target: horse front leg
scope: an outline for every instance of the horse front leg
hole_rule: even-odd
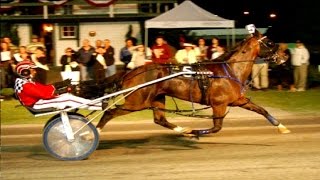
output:
[[[289,133],[292,132],[288,129],[271,115],[263,108],[252,102],[247,98],[242,98],[231,105],[233,106],[238,106],[242,108],[247,109],[247,110],[255,112],[264,116],[270,123],[278,128],[279,132],[285,134],[285,133]]]

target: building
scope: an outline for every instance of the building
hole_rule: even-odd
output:
[[[45,43],[50,52],[49,53],[51,60],[54,65],[60,65],[59,61],[64,52],[65,48],[70,47],[77,51],[81,46],[82,39],[89,39],[94,47],[95,40],[110,39],[112,45],[115,49],[116,64],[121,64],[119,57],[119,51],[124,45],[125,39],[129,36],[136,38],[138,42],[143,42],[144,21],[167,11],[177,5],[177,0],[145,0],[143,1],[135,0],[62,0],[58,1],[46,0],[3,0],[1,4],[1,22],[13,26],[17,29],[19,41],[18,45],[26,45],[30,43],[31,37],[34,34],[38,35]]]

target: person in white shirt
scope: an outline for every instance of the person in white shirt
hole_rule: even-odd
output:
[[[184,49],[178,50],[176,54],[175,53],[175,58],[178,63],[185,64],[192,64],[197,62],[197,58],[200,54],[200,52],[198,48],[194,48],[196,47],[192,44],[188,43],[183,43]]]
[[[46,50],[46,48],[43,42],[42,43],[37,35],[32,35],[31,43],[26,46],[27,50],[28,53],[33,54],[35,53],[37,48],[40,47],[44,49],[44,53]]]
[[[198,59],[199,61],[203,61],[208,60],[207,56],[208,46],[207,47],[206,42],[204,38],[199,38],[198,41],[198,46],[197,48],[199,49],[200,53],[199,57],[198,55]]]
[[[306,90],[307,80],[308,71],[309,61],[310,55],[308,50],[300,40],[299,40],[297,41],[296,42],[296,46],[291,52],[291,62],[293,67],[294,79],[294,85],[297,91],[304,91]]]
[[[145,65],[146,62],[150,61],[152,54],[151,49],[149,47],[145,47],[145,46],[141,44],[142,45],[135,46],[132,54],[132,58],[130,63],[128,64],[128,68],[132,69],[140,66]]]

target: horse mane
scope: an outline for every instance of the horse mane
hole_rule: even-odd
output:
[[[241,41],[237,43],[232,47],[230,51],[228,51],[220,56],[216,59],[213,61],[224,61],[224,62],[229,60],[234,53],[239,51],[242,47],[243,49],[243,44],[245,43],[248,38],[244,39]]]

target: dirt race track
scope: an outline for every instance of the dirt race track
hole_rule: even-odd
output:
[[[41,140],[41,126],[14,126],[2,127],[1,174],[1,179],[6,180],[12,179],[19,180],[24,179],[31,180],[58,179],[68,180],[81,179],[85,180],[128,179],[153,179],[162,180],[185,179],[205,179],[212,180],[221,179],[225,180],[232,179],[252,179],[257,180],[261,179],[312,180],[320,179],[320,117],[281,117],[280,121],[293,132],[289,134],[278,134],[277,130],[262,118],[252,117],[250,119],[242,120],[226,118],[223,130],[218,133],[201,137],[199,140],[183,137],[176,133],[158,126],[151,122],[127,123],[109,123],[101,135],[99,147],[87,160],[77,161],[61,161],[52,157],[44,150]],[[180,121],[175,119],[171,121],[183,126],[196,127],[211,127],[211,122],[207,120]]]

